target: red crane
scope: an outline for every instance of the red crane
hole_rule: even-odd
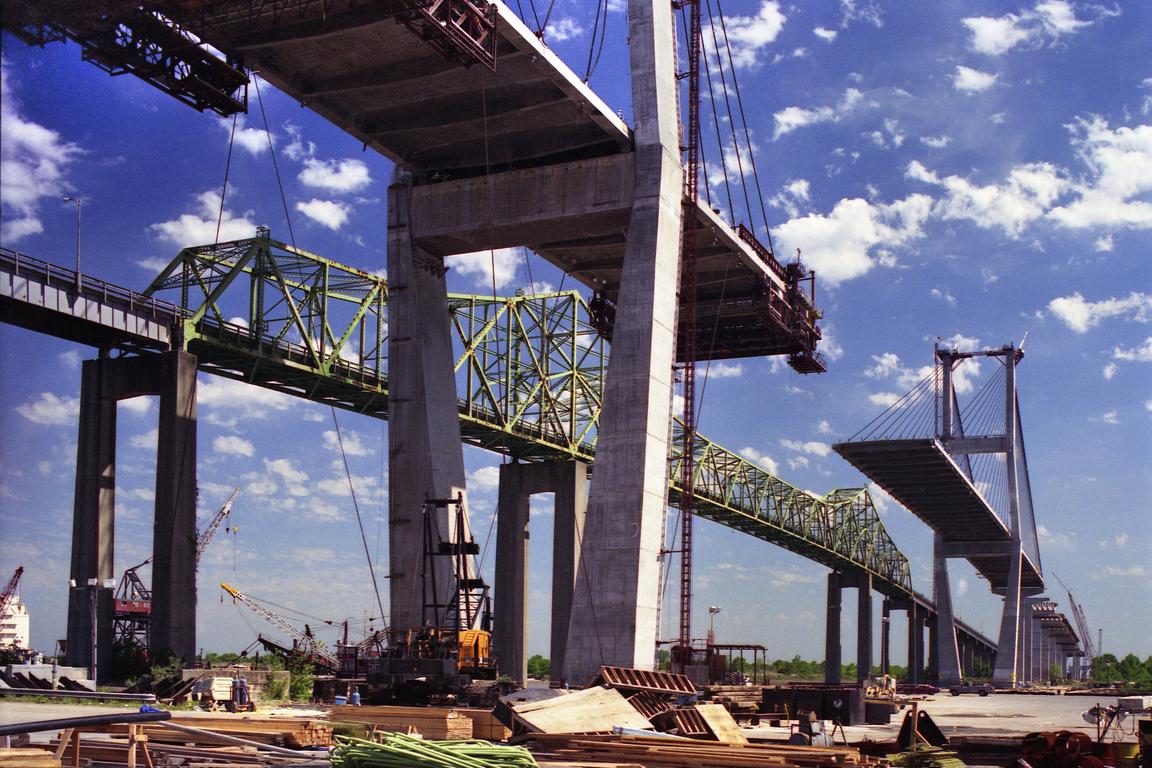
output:
[[[17,589],[24,570],[23,566],[18,566],[2,593],[0,593],[0,617],[7,613],[9,606],[9,601],[15,593]]]

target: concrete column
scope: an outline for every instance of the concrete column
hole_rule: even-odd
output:
[[[442,259],[415,247],[410,227],[412,198],[410,176],[398,166],[389,190],[388,214],[389,334],[389,512],[390,614],[392,626],[398,630],[423,625],[425,602],[422,576],[424,553],[422,506],[427,498],[452,499],[465,494],[465,478],[457,405],[445,275]],[[452,590],[451,565],[446,558],[436,558],[437,604],[447,604]],[[446,506],[438,511],[438,526],[446,538],[455,537],[453,517]]]
[[[933,657],[936,663],[937,679],[941,685],[950,685],[960,682],[962,677],[950,589],[947,561],[944,555],[943,537],[937,533],[933,534],[935,598],[937,619],[936,641],[933,645]]]
[[[939,633],[938,628],[938,616],[927,616],[924,621],[928,631],[928,640],[926,650],[926,679],[932,681],[938,681],[939,677],[938,640]]]
[[[866,574],[861,576],[857,586],[858,592],[857,631],[857,682],[863,682],[869,678],[872,665],[872,642],[873,636],[872,625],[872,599],[871,576]]]
[[[1016,452],[1019,448],[1015,414],[1015,356],[1011,353],[1004,358],[1006,370],[1005,397],[1005,443],[1007,447],[1005,461],[1012,542],[1008,579],[1005,590],[1002,618],[998,639],[996,664],[993,675],[993,683],[1002,687],[1016,688],[1018,684],[1022,565],[1023,554],[1020,531],[1019,510],[1019,479],[1017,475]]]
[[[889,599],[885,598],[882,603],[881,634],[881,674],[890,674],[890,651],[891,607]]]
[[[841,681],[841,665],[842,661],[841,640],[841,612],[842,604],[841,573],[833,571],[828,574],[827,592],[825,658],[825,683],[829,685],[839,685]]]
[[[496,576],[495,587],[496,621],[494,641],[501,672],[510,676],[516,683],[523,683],[527,677],[528,592],[530,516],[530,496],[535,493],[551,492],[555,494],[553,552],[551,638],[550,658],[553,679],[559,681],[563,675],[576,566],[579,556],[578,530],[582,530],[587,499],[587,464],[573,461],[526,464],[505,464],[501,466],[497,531]]]
[[[66,665],[87,668],[91,662],[91,611],[87,587],[89,579],[113,580],[115,485],[116,400],[103,398],[103,370],[109,360],[99,359],[83,361],[78,436],[70,578],[75,587],[69,588]],[[102,595],[97,607],[98,649],[98,670],[107,670],[112,643],[113,627],[111,592]]]
[[[923,682],[924,668],[924,640],[923,635],[924,621],[918,606],[914,601],[910,601],[907,611],[908,619],[908,682],[915,683]]]
[[[603,664],[650,669],[654,665],[658,615],[661,533],[668,488],[669,422],[672,398],[671,374],[675,347],[683,177],[679,147],[675,38],[671,4],[659,0],[629,0],[629,32],[635,127],[635,193],[629,224],[613,340],[600,421],[596,470],[591,486],[585,536],[571,619],[565,670],[568,680],[585,681]]]
[[[157,356],[160,400],[152,574],[151,641],[150,651],[153,659],[160,662],[172,656],[190,664],[196,655],[196,507],[197,467],[196,391],[197,357],[182,351],[172,351]]]

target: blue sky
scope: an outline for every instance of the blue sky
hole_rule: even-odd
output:
[[[800,487],[820,493],[867,482],[828,448],[870,421],[930,363],[936,337],[966,346],[996,346],[1028,336],[1018,383],[1044,567],[1069,583],[1108,651],[1152,655],[1152,472],[1152,283],[1148,265],[1152,225],[1152,6],[1139,2],[764,2],[731,0],[724,5],[763,197],[777,252],[787,259],[797,250],[817,274],[829,373],[802,378],[775,360],[745,360],[713,369],[703,402],[700,431]],[[2,245],[67,266],[74,260],[75,210],[61,195],[83,199],[82,266],[91,275],[141,290],[180,247],[214,240],[231,122],[191,110],[131,77],[112,78],[81,61],[75,44],[33,49],[3,38]],[[200,377],[200,477],[202,522],[239,486],[231,533],[221,533],[199,569],[201,647],[237,651],[268,627],[220,598],[219,581],[292,609],[285,616],[357,621],[376,612],[329,410],[215,378]],[[0,330],[0,575],[24,564],[23,599],[31,607],[33,644],[47,650],[64,633],[80,362],[94,351],[6,326]],[[370,272],[385,268],[386,189],[392,165],[263,83],[264,105],[298,245]],[[715,627],[720,641],[764,643],[775,657],[822,657],[825,569],[794,555],[706,522],[697,526],[695,624],[703,633],[709,604],[722,606]],[[143,397],[120,405],[116,571],[149,554],[156,404]],[[249,236],[259,223],[289,241],[264,124],[253,90],[232,160],[221,239]],[[372,549],[386,554],[387,424],[342,412],[338,415]],[[495,262],[497,292],[559,284],[559,274],[531,255],[511,250],[454,258],[449,276],[452,291],[490,293]],[[610,107],[631,115],[623,14],[612,2],[606,44],[590,84]],[[584,73],[592,27],[591,3],[559,0],[543,38],[577,73]],[[883,521],[912,564],[916,588],[930,593],[931,536],[924,525],[880,494]],[[961,617],[994,636],[1000,607],[970,567],[952,560],[953,591]],[[466,451],[474,525],[482,542],[492,522],[498,455]],[[551,499],[534,499],[532,567],[534,616],[546,616]],[[547,622],[532,623],[529,651],[547,653]],[[674,634],[671,588],[664,633]],[[987,363],[971,376],[976,386],[991,374]],[[844,636],[846,661],[855,647],[850,628]],[[1051,592],[1066,608],[1064,591],[1050,579]],[[845,626],[856,597],[845,594]]]

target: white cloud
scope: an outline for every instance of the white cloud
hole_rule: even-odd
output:
[[[1118,411],[1112,410],[1105,413],[1100,417],[1100,421],[1106,424],[1113,425],[1118,425],[1120,422],[1118,416]]]
[[[1094,19],[1077,19],[1075,6],[1066,0],[1041,0],[1032,8],[998,17],[972,17],[961,20],[971,34],[970,46],[976,52],[991,56],[999,56],[1017,47],[1037,48],[1057,42],[1061,37],[1073,34],[1103,18],[1119,15],[1119,7],[1111,10],[1101,5],[1081,6],[1095,15]]]
[[[479,491],[493,490],[499,488],[499,476],[500,472],[498,464],[479,468],[468,474],[467,481],[469,488]]]
[[[299,161],[305,158],[314,156],[316,149],[316,145],[312,142],[305,143],[303,139],[302,129],[298,126],[292,123],[287,123],[283,126],[286,133],[291,137],[292,141],[282,149],[282,153],[291,160],[295,161]]]
[[[1110,575],[1124,577],[1130,576],[1142,578],[1149,576],[1150,574],[1149,570],[1140,564],[1126,567],[1112,566],[1106,566],[1105,571]]]
[[[822,338],[819,344],[819,350],[825,357],[834,362],[842,358],[844,353],[843,347],[839,344],[834,335],[834,330],[832,324],[826,324],[821,327]]]
[[[920,142],[926,146],[939,149],[948,146],[951,142],[951,138],[946,135],[932,137],[926,136],[920,137]]]
[[[206,191],[196,197],[196,206],[193,212],[180,215],[175,219],[150,225],[150,229],[163,239],[168,241],[179,247],[216,243],[217,221],[220,216],[219,240],[223,242],[254,237],[257,224],[250,218],[254,212],[248,211],[240,215],[226,209],[220,215],[221,195],[214,191]]]
[[[151,412],[153,403],[157,399],[153,397],[136,397],[118,401],[118,408],[124,413],[134,416],[146,416]]]
[[[544,33],[545,38],[553,41],[562,42],[584,35],[585,29],[572,17],[566,16],[549,21]]]
[[[1048,163],[1031,163],[1013,167],[1004,183],[981,186],[959,176],[940,177],[918,161],[911,161],[906,170],[906,177],[929,184],[943,187],[946,194],[933,205],[933,215],[949,220],[968,220],[985,229],[999,227],[1012,238],[1018,238],[1029,224],[1043,217],[1048,208],[1071,186],[1061,170]]]
[[[776,40],[786,21],[786,17],[781,10],[780,3],[775,0],[762,0],[756,16],[730,16],[727,21],[727,37],[731,48],[733,65],[738,69],[754,68],[764,63],[761,54],[766,47]],[[711,38],[706,35],[705,44],[711,46]]]
[[[870,252],[881,247],[893,248],[923,235],[921,227],[932,209],[932,200],[928,195],[915,194],[889,204],[874,203],[858,198],[840,200],[828,215],[815,213],[799,218],[793,218],[777,228],[777,237],[783,244],[782,253],[801,249],[803,262],[820,274],[821,283],[833,285],[866,274],[877,262]]]
[[[7,67],[0,61],[0,208],[3,214],[0,226],[0,238],[11,244],[27,236],[41,233],[44,229],[40,216],[40,205],[43,198],[57,199],[73,190],[65,178],[67,167],[84,152],[78,145],[63,141],[59,133],[29,120],[20,113],[20,104],[12,90]]]
[[[822,457],[828,456],[832,449],[829,444],[819,441],[796,441],[788,439],[782,439],[780,442],[781,446],[789,450],[805,453]]]
[[[155,450],[158,443],[158,427],[143,433],[137,434],[129,438],[129,444],[131,447],[145,450]]]
[[[741,377],[744,372],[744,366],[739,363],[730,363],[722,361],[715,361],[707,365],[707,374],[709,379],[715,378],[717,379]]]
[[[813,29],[813,33],[818,37],[826,42],[830,43],[834,41],[838,34],[837,30],[829,29],[819,26],[818,26]]]
[[[1107,121],[1098,116],[1089,116],[1066,126],[1072,134],[1072,146],[1077,156],[1088,168],[1088,175],[1076,182],[1074,189],[1077,199],[1068,204],[1048,211],[1048,217],[1060,225],[1071,228],[1102,226],[1140,228],[1152,228],[1152,203],[1145,198],[1152,192],[1152,124],[1110,129]]]
[[[945,290],[934,288],[932,288],[930,292],[932,297],[943,301],[950,306],[956,306],[957,302],[955,297]]]
[[[752,447],[746,447],[739,450],[739,455],[751,462],[756,464],[763,468],[770,474],[775,475],[779,475],[779,465],[771,456],[767,455]]]
[[[875,363],[872,367],[865,369],[864,375],[869,378],[886,378],[897,374],[903,370],[899,356],[895,353],[887,352],[878,356],[876,355],[871,356]]]
[[[957,90],[968,93],[975,93],[985,91],[996,84],[999,75],[987,73],[959,64],[953,77],[954,85]]]
[[[79,398],[60,397],[50,392],[42,392],[37,400],[16,406],[17,413],[26,419],[34,423],[44,425],[68,425],[75,424],[79,414]]]
[[[236,119],[236,128],[234,136],[234,143],[251,155],[258,156],[269,150],[270,142],[275,143],[275,136],[270,136],[264,129],[246,127],[246,116],[238,115]],[[219,118],[216,123],[231,136],[233,128],[233,121],[226,118]]]
[[[892,511],[894,508],[899,507],[899,503],[888,493],[880,486],[874,482],[869,481],[866,487],[869,495],[879,515],[885,515]]]
[[[788,107],[774,114],[775,126],[773,141],[802,127],[822,123],[836,123],[855,110],[863,99],[863,94],[855,88],[847,88],[836,105],[813,108],[806,108],[794,106]]]
[[[1119,367],[1114,363],[1109,363],[1104,366],[1102,373],[1105,380],[1111,380],[1115,375]]]
[[[1141,346],[1126,349],[1119,347],[1114,347],[1112,355],[1113,359],[1131,362],[1152,362],[1152,337],[1148,337]]]
[[[799,216],[803,207],[810,203],[810,182],[805,179],[791,179],[784,185],[779,193],[768,200],[769,205],[784,209],[790,218],[795,218]]]
[[[324,447],[330,451],[341,452],[341,441],[343,446],[343,452],[350,456],[366,456],[373,455],[374,450],[364,445],[361,435],[353,431],[345,429],[338,434],[335,430],[327,430],[323,433]]]
[[[826,420],[821,420],[816,427],[816,431],[820,434],[829,435],[827,434],[832,434],[833,431],[830,423]]]
[[[1150,399],[1145,401],[1144,405],[1145,409],[1146,410],[1151,413],[1152,413],[1152,399]]]
[[[1084,333],[1107,319],[1118,317],[1131,321],[1145,323],[1152,319],[1152,294],[1133,292],[1126,297],[1105,299],[1098,302],[1086,301],[1078,291],[1069,296],[1055,298],[1048,303],[1049,312],[1064,323],[1068,328],[1077,333]]]
[[[372,181],[368,166],[361,160],[352,158],[348,159],[325,161],[310,157],[303,160],[304,167],[298,175],[299,181],[306,186],[319,188],[336,193],[350,193],[357,192],[367,187]]]
[[[217,436],[213,442],[213,450],[218,453],[228,455],[237,455],[250,457],[254,455],[254,446],[250,441],[235,435]]]
[[[314,198],[306,202],[297,202],[294,208],[310,219],[334,231],[339,231],[346,224],[353,209],[351,205],[340,201],[324,200]]]
[[[1115,247],[1113,235],[1109,234],[1100,237],[1094,242],[1094,247],[1097,252],[1113,252]]]
[[[801,455],[787,459],[788,467],[794,471],[801,469],[805,469],[809,467],[811,463],[807,456]]]
[[[276,476],[291,484],[300,484],[306,482],[309,478],[308,473],[303,470],[297,468],[291,459],[283,458],[278,459],[264,459],[263,463],[266,470],[270,475]]]
[[[518,265],[522,260],[519,248],[504,248],[448,256],[444,260],[446,266],[456,270],[461,274],[474,276],[476,287],[499,290],[507,286],[515,279]]]
[[[199,382],[197,389],[198,406],[205,408],[209,411],[222,411],[233,412],[238,418],[259,419],[264,418],[270,410],[281,411],[299,408],[300,404],[296,398],[271,390],[242,382],[218,377],[214,377]]]

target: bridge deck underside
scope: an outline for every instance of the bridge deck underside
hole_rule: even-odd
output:
[[[834,450],[942,536],[947,543],[1004,544],[1011,542],[1011,531],[1000,519],[939,443],[932,439],[916,439],[838,443]],[[993,592],[1003,593],[1009,578],[1009,557],[1002,553],[984,555],[968,553],[965,557],[988,582]],[[1043,589],[1043,579],[1025,554],[1022,572],[1022,587],[1029,591]]]
[[[220,14],[208,13],[194,30],[220,50],[237,56],[269,82],[378,152],[413,171],[418,187],[484,183],[489,175],[615,156],[628,166],[630,188],[632,140],[628,127],[502,4],[498,4],[496,69],[446,58],[393,17],[393,4],[332,3],[321,17],[321,4],[305,6],[299,14],[227,14],[228,2],[219,1]],[[784,300],[784,282],[779,265],[769,265],[711,210],[697,205],[698,249],[697,346],[702,359],[801,353],[806,341]],[[582,284],[613,299],[618,292],[631,199],[630,189],[607,210],[589,212],[569,231],[555,222],[508,228],[496,236],[490,223],[456,237],[420,244],[441,255],[508,246],[528,246]]]

